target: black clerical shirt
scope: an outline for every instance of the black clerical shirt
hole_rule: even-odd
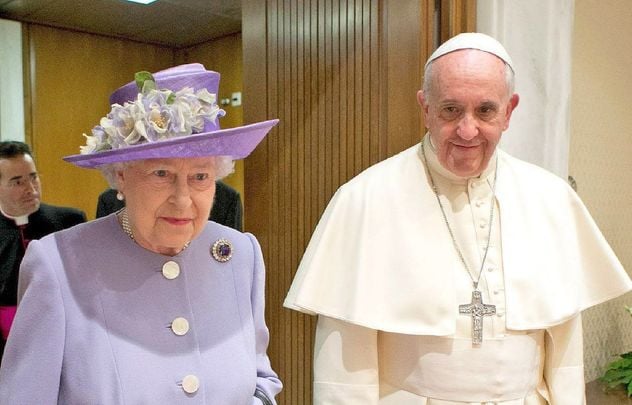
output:
[[[19,267],[25,252],[20,230],[13,219],[0,215],[0,306],[12,306],[17,304],[17,286],[19,271]],[[85,213],[73,208],[58,207],[45,204],[41,204],[40,209],[28,217],[29,221],[22,233],[27,240],[39,239],[46,235],[75,225],[86,221]]]

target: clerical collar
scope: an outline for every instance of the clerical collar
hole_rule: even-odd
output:
[[[429,133],[427,133],[423,138],[421,146],[424,148],[427,161],[430,170],[445,178],[449,181],[456,184],[466,184],[472,177],[464,177],[456,175],[447,169],[439,162],[437,154]],[[485,170],[480,175],[475,178],[479,179],[485,179],[494,173],[496,159],[495,157],[497,152],[494,150],[494,154]],[[420,160],[421,158],[421,149],[419,149]]]
[[[29,220],[28,219],[29,215],[16,216],[12,216],[7,214],[3,211],[1,207],[0,208],[0,213],[4,216],[15,221],[17,226],[28,224]]]

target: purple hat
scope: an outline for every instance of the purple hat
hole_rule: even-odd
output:
[[[186,64],[152,74],[145,72],[137,73],[136,80],[117,89],[109,98],[113,109],[92,130],[92,135],[83,134],[87,140],[86,145],[80,147],[81,154],[64,157],[65,160],[81,167],[93,168],[112,163],[157,158],[175,158],[225,155],[237,160],[248,156],[278,121],[277,119],[224,130],[220,129],[218,119],[226,113],[216,105],[216,98],[220,74],[207,70],[200,64]]]

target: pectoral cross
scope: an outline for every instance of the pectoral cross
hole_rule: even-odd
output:
[[[472,320],[472,342],[474,345],[478,345],[482,344],[483,326],[483,317],[493,315],[496,313],[496,309],[495,305],[488,305],[483,303],[481,292],[475,289],[472,293],[472,299],[470,304],[459,305],[459,313],[465,315],[470,315]]]

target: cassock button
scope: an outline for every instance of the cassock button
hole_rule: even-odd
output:
[[[487,270],[489,271],[487,272],[493,272],[494,270],[494,268],[493,267],[489,267]]]
[[[182,336],[186,334],[189,330],[189,324],[188,322],[185,318],[179,317],[173,320],[171,324],[171,328],[173,332],[174,333],[179,336]]]
[[[486,227],[487,223],[485,221],[481,221],[479,224],[479,226],[482,230],[483,229]]]
[[[478,207],[480,208],[484,203],[483,201],[479,200],[477,200],[475,204],[477,208]]]
[[[193,375],[188,375],[183,378],[182,383],[182,388],[186,393],[191,394],[192,394],[198,391],[199,387],[199,380],[197,376]]]
[[[167,279],[172,280],[178,277],[180,273],[180,267],[177,262],[171,261],[167,261],[162,267],[162,272],[163,276]]]

